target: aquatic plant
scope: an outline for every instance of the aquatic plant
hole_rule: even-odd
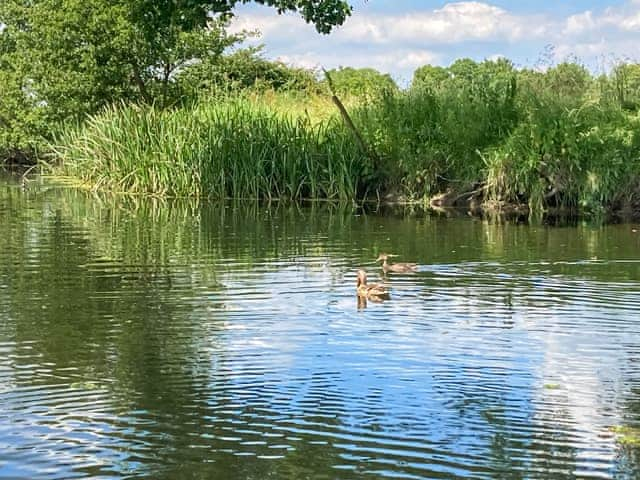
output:
[[[452,199],[473,197],[476,202],[500,207],[509,204],[527,205],[537,213],[553,208],[599,212],[607,210],[640,210],[640,114],[631,104],[636,69],[619,69],[609,77],[594,78],[580,65],[561,64],[545,73],[529,70],[517,70],[506,60],[479,63],[463,59],[444,69],[421,69],[409,90],[384,90],[374,97],[348,99],[347,106],[355,127],[347,129],[329,97],[321,93],[259,91],[228,94],[170,110],[123,105],[108,108],[76,128],[67,126],[53,148],[60,165],[54,171],[82,179],[96,188],[166,196],[205,196],[219,198],[324,198],[348,200],[394,193],[415,200],[428,199],[441,192],[449,192]]]
[[[96,187],[110,190],[166,196],[203,196],[219,198],[305,198],[352,199],[363,193],[360,181],[367,161],[358,150],[348,133],[336,119],[313,123],[309,119],[276,112],[244,98],[199,104],[194,107],[166,111],[151,107],[119,106],[109,108],[99,115],[90,117],[82,127],[66,129],[53,148],[60,163],[59,172],[79,178]]]

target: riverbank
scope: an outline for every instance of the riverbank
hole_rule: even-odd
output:
[[[166,197],[290,199],[367,200],[430,204],[434,207],[461,207],[470,211],[569,212],[598,215],[622,212],[628,217],[640,214],[640,104],[629,66],[620,67],[608,76],[594,77],[578,64],[562,64],[542,72],[515,69],[508,61],[478,63],[463,59],[446,68],[426,67],[417,70],[411,87],[404,90],[382,86],[348,96],[349,89],[340,90],[346,108],[324,88],[280,91],[269,89],[218,92],[168,109],[124,103],[106,108],[79,123],[59,124],[45,151],[46,173],[70,177],[93,189]]]
[[[494,210],[511,209],[517,204],[537,213],[551,209],[585,212],[639,212],[640,204],[640,119],[637,111],[624,109],[612,102],[569,99],[550,94],[536,95],[529,89],[514,93],[507,86],[486,98],[479,96],[463,102],[459,95],[427,89],[414,89],[352,105],[350,110],[356,130],[347,127],[338,113],[325,110],[314,112],[299,106],[293,112],[281,101],[275,105],[244,97],[228,98],[173,110],[129,106],[113,107],[89,119],[82,127],[66,129],[52,148],[54,161],[51,171],[57,175],[71,176],[97,189],[161,196],[190,196],[216,198],[318,198],[344,200],[389,198],[393,201],[433,202],[435,206],[453,206]]]

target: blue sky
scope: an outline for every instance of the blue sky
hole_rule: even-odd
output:
[[[290,14],[279,16],[270,8],[249,4],[239,8],[232,28],[262,31],[261,37],[251,42],[264,44],[267,57],[310,68],[348,66],[361,67],[370,66],[391,74],[402,83],[410,81],[414,69],[425,64],[448,65],[456,59],[466,57],[479,60],[506,56],[519,66],[538,67],[576,57],[594,71],[606,70],[618,60],[638,60],[638,47],[640,43],[640,0],[576,1],[572,0],[470,1],[450,2],[421,0],[353,0],[354,13],[345,24],[327,36],[318,34],[298,16]]]

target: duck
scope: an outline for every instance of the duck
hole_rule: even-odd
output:
[[[390,298],[387,289],[381,284],[367,284],[367,278],[365,270],[360,269],[357,273],[357,282],[356,284],[358,297],[362,297],[374,301],[379,301]]]
[[[417,264],[411,263],[397,263],[391,264],[387,263],[387,260],[392,257],[398,256],[396,255],[381,253],[376,260],[376,262],[383,261],[382,268],[385,273],[389,272],[406,273],[411,272],[415,272],[418,268]]]

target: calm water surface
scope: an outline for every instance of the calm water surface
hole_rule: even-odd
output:
[[[381,214],[320,204],[306,208],[253,205],[206,205],[100,198],[68,189],[34,185],[24,192],[14,182],[0,182],[0,479],[134,478],[254,479],[449,478],[640,478],[640,452],[611,427],[640,428],[640,234],[633,225],[526,226],[401,212]],[[387,276],[392,300],[358,309],[355,293],[355,269],[365,266],[372,280],[381,280],[381,271],[372,261],[381,250],[421,264],[418,274]]]

